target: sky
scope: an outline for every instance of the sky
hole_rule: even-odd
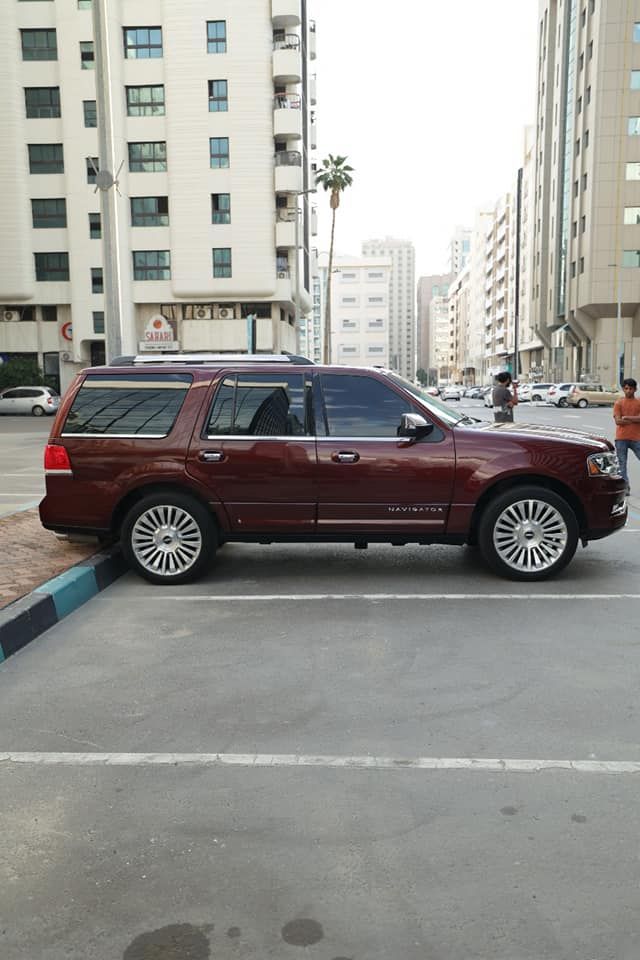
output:
[[[446,268],[448,243],[457,225],[472,227],[476,210],[492,208],[500,196],[509,190],[522,160],[525,125],[534,123],[535,113],[538,0],[373,0],[315,0],[311,13],[317,24],[317,58],[311,69],[317,73],[318,162],[330,153],[346,156],[354,169],[354,184],[342,195],[336,221],[335,253],[360,255],[362,240],[387,236],[412,240],[416,248],[416,276],[438,273]],[[319,219],[318,250],[328,250],[330,230],[329,196],[321,189],[317,196]]]

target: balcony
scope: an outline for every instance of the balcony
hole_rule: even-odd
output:
[[[297,151],[282,151],[275,154],[275,191],[278,193],[298,193],[303,190],[302,155]]]
[[[310,216],[310,232],[312,236],[317,236],[318,230],[318,221],[317,210],[314,206],[311,211]]]
[[[296,244],[296,212],[295,208],[278,208],[276,211],[276,247],[284,249],[295,248]],[[278,273],[281,272],[279,267]]]
[[[299,26],[301,23],[301,4],[300,0],[272,0],[272,21],[275,27],[286,27]]]
[[[504,326],[497,329],[496,328],[495,334],[496,340],[504,340],[505,333],[505,329]]]
[[[302,63],[299,37],[294,34],[288,34],[283,38],[274,40],[273,51],[272,73],[274,81],[280,84],[297,83],[301,82],[302,76]]]
[[[314,74],[309,77],[308,97],[310,105],[314,106],[317,102],[317,92],[316,75]]]
[[[282,93],[274,96],[274,137],[282,139],[302,139],[302,125],[303,115],[301,98],[298,94]]]

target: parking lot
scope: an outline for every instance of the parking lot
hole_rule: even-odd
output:
[[[468,548],[310,545],[226,545],[205,580],[167,591],[128,575],[0,667],[0,799],[4,827],[0,839],[0,955],[5,960],[108,960],[187,960],[308,957],[322,960],[615,959],[640,956],[636,785],[640,767],[637,730],[640,499],[633,496],[626,530],[579,551],[569,568],[554,581],[529,584],[499,580],[484,569],[476,551]],[[522,404],[517,419],[591,427],[612,437],[611,410],[568,411]],[[459,404],[470,415],[492,416],[477,400]],[[631,485],[640,493],[640,470],[631,461]]]

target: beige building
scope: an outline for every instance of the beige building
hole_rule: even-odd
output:
[[[442,328],[436,336],[436,325],[440,326],[443,300],[446,304],[449,287],[454,278],[452,273],[440,274],[420,277],[417,286],[417,368],[427,371],[439,368],[441,364],[441,354],[448,355],[450,351],[449,347],[448,328],[445,344],[442,340]],[[438,354],[436,357],[436,339],[438,343]]]
[[[118,175],[118,193],[114,198],[114,225],[121,282],[122,348],[127,353],[164,346],[186,350],[296,350],[296,318],[311,311],[313,215],[307,191],[313,186],[310,155],[315,145],[315,91],[310,62],[315,58],[315,25],[309,18],[307,0],[220,0],[213,6],[205,0],[123,0],[109,5],[105,32],[114,152],[106,167]],[[77,368],[104,359],[105,321],[102,228],[95,170],[99,168],[96,108],[96,61],[90,0],[6,3],[0,45],[0,137],[4,147],[0,161],[0,215],[7,240],[0,248],[0,354],[36,356],[49,372],[58,371],[63,388]]]
[[[540,0],[539,13],[537,130],[532,298],[534,324],[545,345],[545,378],[570,379],[580,376],[598,377],[605,385],[617,382],[620,372],[637,375],[640,352],[640,8],[636,0]]]
[[[331,362],[341,364],[389,366],[390,298],[391,258],[377,257],[363,258],[340,256],[334,258],[331,291]]]
[[[415,249],[411,241],[388,238],[367,241],[362,244],[362,256],[367,257],[391,258],[392,267],[389,291],[389,364],[391,368],[410,380],[414,380],[416,371],[416,300],[415,277]]]

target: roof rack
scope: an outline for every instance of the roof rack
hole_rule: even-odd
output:
[[[141,364],[163,364],[167,363],[176,364],[205,364],[249,363],[290,363],[312,365],[313,361],[305,357],[286,353],[282,354],[207,353],[182,354],[147,354],[132,356],[120,356],[113,359],[109,366],[129,366]]]

